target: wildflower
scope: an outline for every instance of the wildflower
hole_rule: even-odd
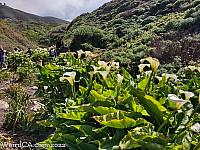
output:
[[[194,97],[194,93],[187,91],[180,90],[179,91],[181,94],[185,94],[185,99],[188,100],[192,97]]]
[[[150,63],[152,71],[155,73],[157,70],[160,64],[159,60],[155,58],[149,57],[148,58],[142,59],[140,61],[141,63],[145,63],[143,62],[148,61]]]
[[[167,80],[170,79],[174,79],[172,80],[177,81],[178,77],[174,74],[169,74],[165,73],[161,75],[164,76],[165,76]]]
[[[78,55],[78,58],[81,58],[82,55],[86,53],[82,50],[78,50],[80,51],[77,51]]]
[[[98,71],[98,74],[99,72],[102,76],[104,80],[106,80],[109,73],[108,71]]]
[[[122,75],[118,74],[117,75],[117,81],[120,86],[122,82],[124,77]]]
[[[158,76],[156,76],[154,77],[158,79],[158,81],[162,81],[163,78]]]
[[[113,62],[115,61],[111,62],[111,67],[114,69],[119,69],[120,65],[119,66],[119,62]]]
[[[86,58],[87,57],[92,57],[93,55],[94,54],[90,51],[85,51]]]
[[[174,94],[168,94],[168,99],[171,101],[176,103],[176,108],[179,109],[184,105],[187,101],[179,98],[179,97]]]
[[[188,69],[192,71],[193,72],[200,72],[200,66],[187,66],[189,67],[185,67],[185,69]]]
[[[64,80],[68,80],[68,82],[72,85],[73,85],[75,80],[76,72],[65,72],[67,73],[63,74],[63,77],[60,77],[60,81],[63,82]]]
[[[138,65],[140,73],[141,72],[143,72],[145,67],[149,67],[150,69],[150,64],[141,64],[139,65]]]
[[[107,65],[107,62],[103,61],[98,61],[99,66],[102,68],[106,69]]]

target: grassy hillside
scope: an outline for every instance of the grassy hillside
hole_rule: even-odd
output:
[[[1,5],[0,3],[0,18],[4,18],[2,19],[8,18],[12,20],[18,20],[32,22],[42,23],[51,24],[63,24],[67,23],[67,21],[53,17],[43,17],[28,13],[15,9],[11,8],[12,7]]]
[[[12,50],[15,47],[19,47],[23,49],[30,47],[34,48],[35,47],[39,47],[48,46],[54,44],[57,39],[57,36],[56,38],[50,33],[53,32],[53,34],[55,29],[57,33],[57,29],[64,25],[66,29],[66,24],[68,24],[68,22],[57,18],[51,17],[42,17],[24,12],[10,7],[6,6],[0,4],[0,28],[1,26],[0,33],[1,31],[0,40],[0,45],[7,48],[8,50]]]
[[[20,32],[10,23],[4,20],[0,20],[0,45],[2,45],[5,49],[9,50],[9,51],[14,49],[15,47],[19,47],[23,49],[27,48],[28,47],[34,48],[38,45],[34,42],[32,42],[27,38]]]
[[[123,63],[130,63],[133,61],[138,60],[146,55],[151,55],[158,58],[163,63],[171,61],[176,55],[181,57],[182,61],[196,60],[200,60],[200,0],[113,0],[91,13],[84,14],[78,17],[69,25],[65,39],[66,43],[73,51],[82,48],[88,48],[95,47],[103,50],[103,58],[108,59],[114,59]]]

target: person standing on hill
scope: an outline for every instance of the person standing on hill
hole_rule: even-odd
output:
[[[3,49],[1,45],[0,50],[0,68],[6,67],[5,60],[6,62],[6,52],[7,54],[6,50]]]
[[[28,51],[26,53],[30,59],[31,55],[32,57],[32,52],[31,48],[28,48]]]

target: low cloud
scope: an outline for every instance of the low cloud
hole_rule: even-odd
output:
[[[105,3],[110,1],[112,0],[55,0],[57,1],[53,0],[0,0],[0,2],[4,3],[4,2],[9,6],[24,11],[35,14],[43,16],[52,16],[68,20],[71,20],[83,13],[90,12],[96,9]]]

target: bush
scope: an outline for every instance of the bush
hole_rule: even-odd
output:
[[[95,27],[89,26],[81,26],[79,27],[73,31],[73,33],[71,39],[70,48],[73,52],[73,50],[77,50],[81,49],[81,45],[85,43],[91,44],[93,46],[99,48],[105,48],[106,44],[106,37],[103,31],[104,30],[99,29]]]
[[[28,121],[28,108],[29,96],[26,92],[24,88],[18,85],[11,85],[7,91],[7,93],[8,97],[12,100],[9,103],[9,111],[6,115],[5,126],[7,129],[11,129],[15,130],[16,129],[20,129],[27,125]]]

